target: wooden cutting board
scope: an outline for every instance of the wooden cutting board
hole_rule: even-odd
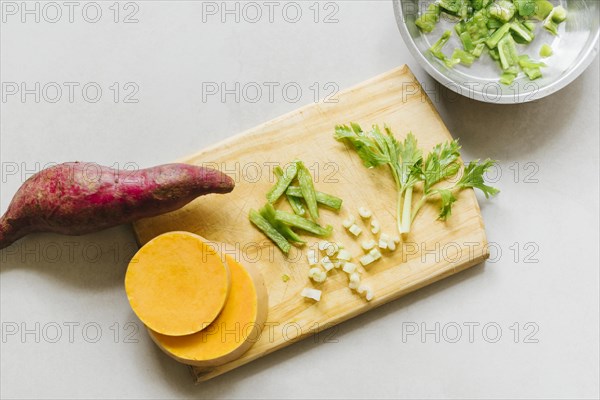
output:
[[[274,182],[271,172],[274,164],[285,164],[297,158],[303,160],[313,173],[317,189],[340,197],[345,201],[340,214],[322,208],[321,223],[334,225],[335,231],[332,240],[345,244],[354,255],[363,255],[359,241],[373,237],[368,229],[364,229],[359,240],[354,240],[340,224],[348,214],[357,215],[358,206],[367,206],[382,225],[382,231],[395,235],[395,186],[387,167],[380,170],[367,170],[355,153],[333,139],[334,125],[354,121],[367,128],[374,124],[389,124],[398,138],[403,138],[410,130],[417,137],[421,148],[427,150],[451,137],[432,104],[407,66],[402,66],[342,92],[338,96],[338,102],[311,104],[213,146],[183,160],[192,164],[216,166],[236,179],[235,191],[226,195],[211,195],[200,198],[182,209],[162,216],[139,221],[134,226],[140,245],[162,233],[177,230],[191,231],[216,242],[229,243],[222,251],[232,253],[242,251],[241,263],[256,263],[264,277],[269,294],[269,312],[267,325],[258,341],[239,359],[222,366],[206,370],[193,367],[192,372],[198,382],[208,380],[290,344],[481,262],[489,256],[479,205],[472,189],[461,192],[447,223],[437,221],[437,204],[425,206],[413,224],[413,229],[399,249],[370,266],[362,276],[362,282],[373,288],[375,299],[368,303],[349,289],[346,274],[335,269],[326,282],[316,287],[323,290],[322,300],[317,303],[301,298],[300,293],[304,287],[313,287],[307,276],[308,267],[304,250],[292,251],[288,260],[247,220],[250,208],[259,209],[265,202],[265,194]],[[306,235],[311,246],[317,240]],[[291,278],[286,282],[281,278],[285,274]],[[278,207],[288,206],[282,202]]]

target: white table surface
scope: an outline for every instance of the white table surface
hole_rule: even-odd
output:
[[[263,19],[253,24],[254,10],[240,8],[240,23],[234,21],[235,15],[203,14],[202,3],[191,1],[138,1],[129,6],[120,5],[119,22],[115,24],[113,2],[98,2],[103,14],[98,23],[87,22],[81,15],[85,3],[76,3],[71,24],[67,6],[61,5],[62,19],[52,24],[56,9],[47,8],[37,24],[31,15],[5,13],[1,29],[1,82],[48,85],[38,104],[31,95],[7,97],[1,104],[1,143],[2,174],[0,211],[4,212],[25,175],[50,163],[81,159],[109,165],[144,167],[171,161],[312,101],[316,86],[324,97],[327,82],[343,89],[406,62],[428,90],[450,131],[461,140],[466,158],[492,157],[501,160],[500,197],[481,203],[489,241],[494,243],[490,261],[343,324],[333,332],[334,342],[308,339],[199,386],[194,386],[186,368],[165,356],[150,341],[130,309],[123,288],[123,276],[135,239],[126,226],[76,238],[47,234],[32,235],[1,253],[1,398],[425,398],[599,397],[598,266],[599,66],[597,58],[581,77],[553,96],[530,104],[505,106],[475,102],[437,87],[411,56],[399,36],[390,1],[344,1],[321,6],[316,24],[313,2],[297,2],[303,14],[296,24],[283,19],[281,3],[275,3],[272,23],[266,5],[259,1]],[[250,91],[238,101],[230,94],[223,103],[218,96],[202,97],[203,82],[257,84],[264,88],[263,97],[253,104]],[[287,82],[302,88],[302,97],[295,103],[280,90]],[[56,84],[63,88],[63,98],[52,104]],[[122,18],[136,10],[137,23],[123,23]],[[264,82],[277,82],[271,102]],[[99,101],[92,104],[94,85],[103,89]],[[136,104],[123,100],[137,86]],[[210,11],[224,6],[215,1],[203,7]],[[65,82],[75,82],[72,102]],[[95,8],[86,7],[86,17],[93,20]],[[337,23],[322,23],[332,11]],[[293,8],[287,8],[287,20],[294,19]],[[86,101],[80,88],[89,83]],[[114,102],[115,90],[114,81],[121,88]],[[462,336],[453,344],[458,326]]]

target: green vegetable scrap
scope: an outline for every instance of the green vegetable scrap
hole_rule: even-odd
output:
[[[546,58],[552,56],[553,52],[553,51],[552,47],[547,44],[543,44],[540,49],[539,54],[542,57]]]
[[[319,214],[317,205],[324,205],[334,210],[339,211],[342,205],[342,200],[335,196],[315,190],[313,180],[308,169],[301,161],[297,160],[288,165],[285,170],[280,167],[275,167],[274,172],[277,182],[266,194],[267,202],[259,211],[250,210],[249,220],[271,240],[278,246],[283,253],[287,254],[291,248],[291,243],[303,246],[306,242],[292,228],[300,229],[310,234],[322,237],[328,237],[334,229],[330,226],[323,227],[318,222]],[[274,205],[284,195],[294,213],[277,210]],[[312,220],[305,218],[306,208]],[[297,181],[297,185],[291,185]]]
[[[531,44],[535,40],[536,21],[543,21],[542,26],[552,34],[558,35],[558,25],[566,20],[568,12],[561,6],[554,7],[548,0],[436,0],[428,6],[427,10],[415,20],[416,25],[425,33],[432,32],[443,13],[449,14],[457,21],[454,28],[462,47],[454,50],[451,57],[445,55],[442,49],[451,40],[452,30],[446,30],[442,35],[428,50],[432,55],[451,69],[459,63],[470,67],[486,48],[492,59],[497,61],[502,71],[500,82],[509,86],[522,71],[529,79],[541,78],[540,64],[535,67],[521,66],[518,46]],[[552,54],[551,50],[543,46],[539,56],[546,57]]]
[[[451,215],[452,205],[456,200],[455,193],[466,188],[476,188],[484,192],[486,197],[497,194],[498,190],[485,184],[483,174],[496,163],[488,159],[483,162],[473,161],[464,167],[460,161],[460,146],[456,140],[436,145],[424,159],[421,150],[417,147],[416,137],[410,132],[402,142],[398,141],[386,125],[384,134],[376,124],[370,132],[364,132],[358,124],[352,123],[348,125],[338,125],[335,129],[335,139],[351,144],[367,168],[374,168],[384,165],[388,166],[396,184],[397,196],[397,228],[400,233],[408,233],[415,217],[424,204],[433,198],[439,197],[441,201],[438,219],[445,220]],[[455,185],[439,188],[437,184],[458,174],[462,169],[462,176]],[[422,184],[422,195],[413,207],[413,190],[416,184]]]

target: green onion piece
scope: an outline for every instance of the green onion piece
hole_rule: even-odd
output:
[[[275,219],[280,222],[303,230],[315,234],[313,235],[321,236],[325,237],[330,235],[333,229],[331,226],[323,227],[312,221],[294,214],[290,213],[284,211],[276,210]]]
[[[275,185],[271,189],[267,194],[267,198],[268,202],[272,203],[276,202],[279,198],[285,191],[290,184],[297,175],[298,167],[297,163],[293,163],[288,166],[283,174]]]
[[[453,59],[457,59],[463,64],[468,66],[472,65],[475,59],[475,57],[470,53],[460,49],[456,48],[453,53],[452,58]]]
[[[278,246],[283,253],[288,254],[291,247],[290,243],[265,219],[255,210],[251,209],[249,213],[249,220],[256,226],[272,241]]]
[[[275,209],[271,203],[267,203],[264,207],[259,210],[260,215],[265,219],[283,236],[288,240],[297,243],[304,244],[305,242],[288,226],[280,222],[275,219],[276,213]]]
[[[498,44],[499,42],[505,35],[510,29],[511,24],[510,23],[506,23],[503,25],[494,32],[485,42],[487,46],[491,49],[495,48]]]
[[[553,54],[553,50],[552,47],[547,44],[543,44],[540,49],[539,54],[542,57],[547,58],[545,57],[549,57]]]
[[[438,5],[432,2],[428,7],[426,11],[421,16],[416,19],[415,24],[424,32],[430,32],[434,29],[437,22],[439,21],[440,9]]]
[[[318,191],[315,191],[316,199],[318,203],[339,211],[342,205],[342,199],[332,195]],[[287,195],[294,198],[299,198],[303,197],[300,187],[293,186],[289,186],[286,192]]]
[[[308,210],[310,215],[314,221],[318,221],[319,215],[315,191],[312,177],[309,171],[304,165],[302,161],[297,161],[298,169],[298,180],[303,197],[307,205]]]
[[[489,15],[505,23],[509,22],[512,17],[514,16],[516,9],[515,5],[511,1],[507,0],[500,0],[493,3],[488,7],[488,11]]]

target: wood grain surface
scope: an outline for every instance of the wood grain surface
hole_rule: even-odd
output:
[[[250,208],[259,209],[265,202],[265,194],[274,182],[272,171],[274,165],[287,163],[297,158],[303,160],[313,173],[317,190],[337,195],[345,201],[339,214],[321,207],[321,223],[334,225],[335,231],[331,239],[342,243],[356,256],[363,255],[359,241],[373,237],[369,230],[364,228],[359,240],[354,240],[340,224],[348,214],[353,214],[359,219],[356,211],[361,205],[370,208],[382,225],[382,232],[395,234],[395,185],[388,169],[367,170],[355,153],[333,138],[334,125],[353,121],[365,126],[389,124],[398,138],[403,138],[410,130],[417,137],[421,148],[427,150],[451,137],[435,109],[407,66],[402,66],[339,93],[336,102],[311,104],[261,125],[184,159],[187,163],[216,166],[236,179],[236,189],[228,195],[211,195],[200,198],[180,210],[161,216],[140,221],[133,225],[141,245],[163,232],[178,230],[194,232],[216,242],[228,243],[221,249],[224,253],[241,254],[241,263],[255,263],[262,273],[269,293],[269,308],[267,325],[259,339],[242,357],[227,364],[209,369],[191,368],[197,381],[208,380],[315,333],[481,262],[489,256],[481,213],[473,190],[461,191],[448,222],[437,221],[437,204],[426,204],[415,221],[411,232],[397,250],[370,266],[362,276],[362,282],[374,289],[374,301],[367,302],[349,289],[346,274],[335,269],[325,283],[315,286],[307,278],[308,266],[304,249],[292,249],[289,258],[284,257],[247,219]],[[317,287],[323,291],[322,300],[317,303],[301,298],[300,293],[304,287]],[[317,242],[315,238],[306,236],[309,246]],[[281,278],[285,274],[291,278],[286,282]],[[277,206],[283,208],[288,205],[282,202]]]

